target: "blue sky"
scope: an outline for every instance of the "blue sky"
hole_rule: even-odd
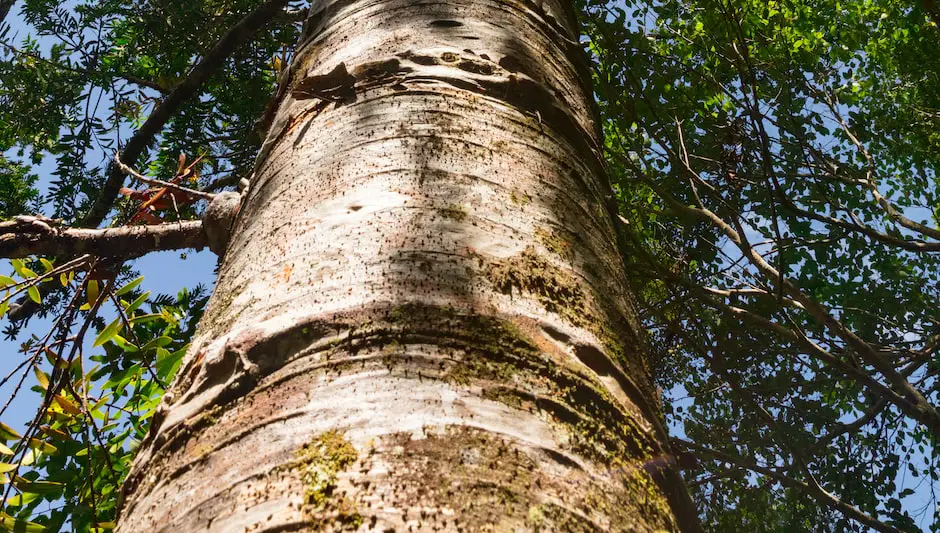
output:
[[[192,287],[201,283],[211,287],[215,280],[214,270],[217,260],[216,256],[207,250],[198,252],[190,250],[183,252],[164,252],[154,253],[135,261],[134,268],[146,278],[141,288],[154,294],[175,294],[184,287]],[[33,334],[43,337],[49,330],[52,320],[33,318],[16,340],[0,340],[0,377],[22,361],[24,356],[19,352],[21,342]],[[2,416],[3,422],[17,429],[24,428],[35,414],[41,396],[26,389],[35,384],[35,377],[30,372],[27,382]],[[38,187],[41,193],[47,192],[56,162],[53,157],[45,157],[42,164],[32,169],[39,177]],[[23,39],[30,33],[30,29],[19,14],[20,4],[18,2],[5,21],[11,25],[11,34]],[[0,405],[6,402],[13,392],[17,379],[0,388]],[[8,274],[13,271],[8,262],[4,261],[0,265],[0,274]],[[109,159],[113,154],[96,153],[88,155],[90,159]],[[47,39],[39,38],[40,46],[46,50],[49,44]],[[66,7],[75,2],[65,2]],[[106,318],[109,310],[105,309]]]

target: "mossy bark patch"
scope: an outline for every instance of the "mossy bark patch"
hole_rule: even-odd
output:
[[[575,325],[584,327],[589,325],[591,314],[586,302],[585,292],[580,283],[569,273],[563,270],[538,253],[534,247],[530,246],[517,256],[491,263],[486,271],[487,277],[498,291],[511,295],[515,292],[522,292],[532,295],[546,310],[559,314]]]
[[[362,516],[357,512],[354,504],[343,495],[336,493],[338,475],[352,466],[358,460],[358,454],[354,446],[337,431],[328,431],[315,437],[295,453],[297,458],[294,465],[301,478],[304,489],[304,515],[318,526],[328,522],[357,529],[362,522]]]
[[[542,468],[544,451],[527,447],[516,441],[473,428],[450,426],[418,438],[406,433],[386,435],[364,461],[363,469],[374,467],[370,463],[382,464],[395,491],[382,497],[383,504],[396,507],[409,501],[413,511],[407,515],[415,530],[496,531],[674,531],[675,527],[662,500],[644,472],[635,468],[618,470],[608,477],[591,474],[571,462],[559,470]],[[420,502],[420,507],[414,510],[414,502]]]

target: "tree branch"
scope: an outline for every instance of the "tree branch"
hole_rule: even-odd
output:
[[[124,74],[119,77],[128,82],[155,90],[163,94],[167,93],[172,89],[153,81],[131,75]]]
[[[114,159],[114,163],[124,174],[129,175],[141,182],[156,187],[162,187],[184,193],[204,200],[211,201],[215,196],[214,194],[202,191],[192,189],[173,183],[153,178],[149,178],[139,173],[121,161],[120,153],[115,153]]]
[[[898,529],[882,522],[854,506],[839,499],[820,487],[809,484],[781,473],[771,468],[762,466],[747,458],[718,451],[681,439],[672,439],[688,448],[717,460],[729,463],[762,474],[775,480],[786,486],[798,489],[808,494],[812,494],[819,502],[843,514],[847,517],[878,531],[886,533],[902,533]]]
[[[201,86],[224,62],[238,47],[251,39],[255,33],[281,12],[289,0],[268,0],[234,26],[215,45],[192,70],[187,78],[177,85],[173,90],[153,111],[142,126],[123,147],[122,152],[125,163],[133,165],[163,127],[185,102],[197,95]],[[89,211],[78,225],[85,227],[96,227],[104,220],[111,209],[124,183],[125,173],[119,166],[112,164],[109,168],[108,177],[97,198]]]
[[[195,248],[200,250],[209,244],[201,221],[190,221],[143,226],[128,226],[104,229],[85,229],[58,226],[56,221],[42,217],[19,216],[11,221],[0,223],[0,258],[21,258],[37,255],[61,257],[72,257],[83,254],[89,254],[101,257],[133,258],[157,251]]]
[[[8,14],[15,3],[15,0],[0,0],[0,23],[3,23]]]
[[[868,170],[864,180],[874,201],[890,218],[903,227],[924,236],[940,240],[940,230],[922,224],[910,219],[897,210],[888,198],[881,193],[876,183],[877,169],[874,159],[869,151],[853,132],[849,125],[844,119],[838,109],[836,104],[828,93],[824,93],[824,97],[833,116],[840,125],[843,131],[867,162]]]
[[[743,231],[739,231],[711,210],[706,208],[687,205],[678,200],[621,154],[610,152],[635,170],[638,178],[645,183],[670,206],[677,211],[710,223],[723,233],[740,251],[743,256],[765,277],[773,283],[779,283],[782,290],[802,306],[809,315],[819,324],[827,328],[836,336],[840,338],[883,376],[897,392],[904,397],[910,408],[905,410],[905,414],[924,424],[936,435],[940,435],[940,412],[887,361],[870,345],[831,314],[827,307],[813,299],[792,282],[786,279],[773,267],[750,244]]]

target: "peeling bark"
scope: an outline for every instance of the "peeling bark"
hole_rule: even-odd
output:
[[[235,223],[215,292],[174,386],[159,409],[128,480],[119,527],[121,531],[482,530],[649,531],[695,529],[694,514],[665,441],[622,264],[591,97],[590,81],[572,9],[565,0],[323,0],[313,3],[294,65],[284,79],[252,185]]]

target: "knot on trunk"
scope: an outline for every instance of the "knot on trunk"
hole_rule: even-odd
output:
[[[202,219],[203,227],[207,237],[210,250],[221,257],[227,248],[233,222],[240,208],[242,196],[234,192],[223,192],[215,196],[208,206]]]

